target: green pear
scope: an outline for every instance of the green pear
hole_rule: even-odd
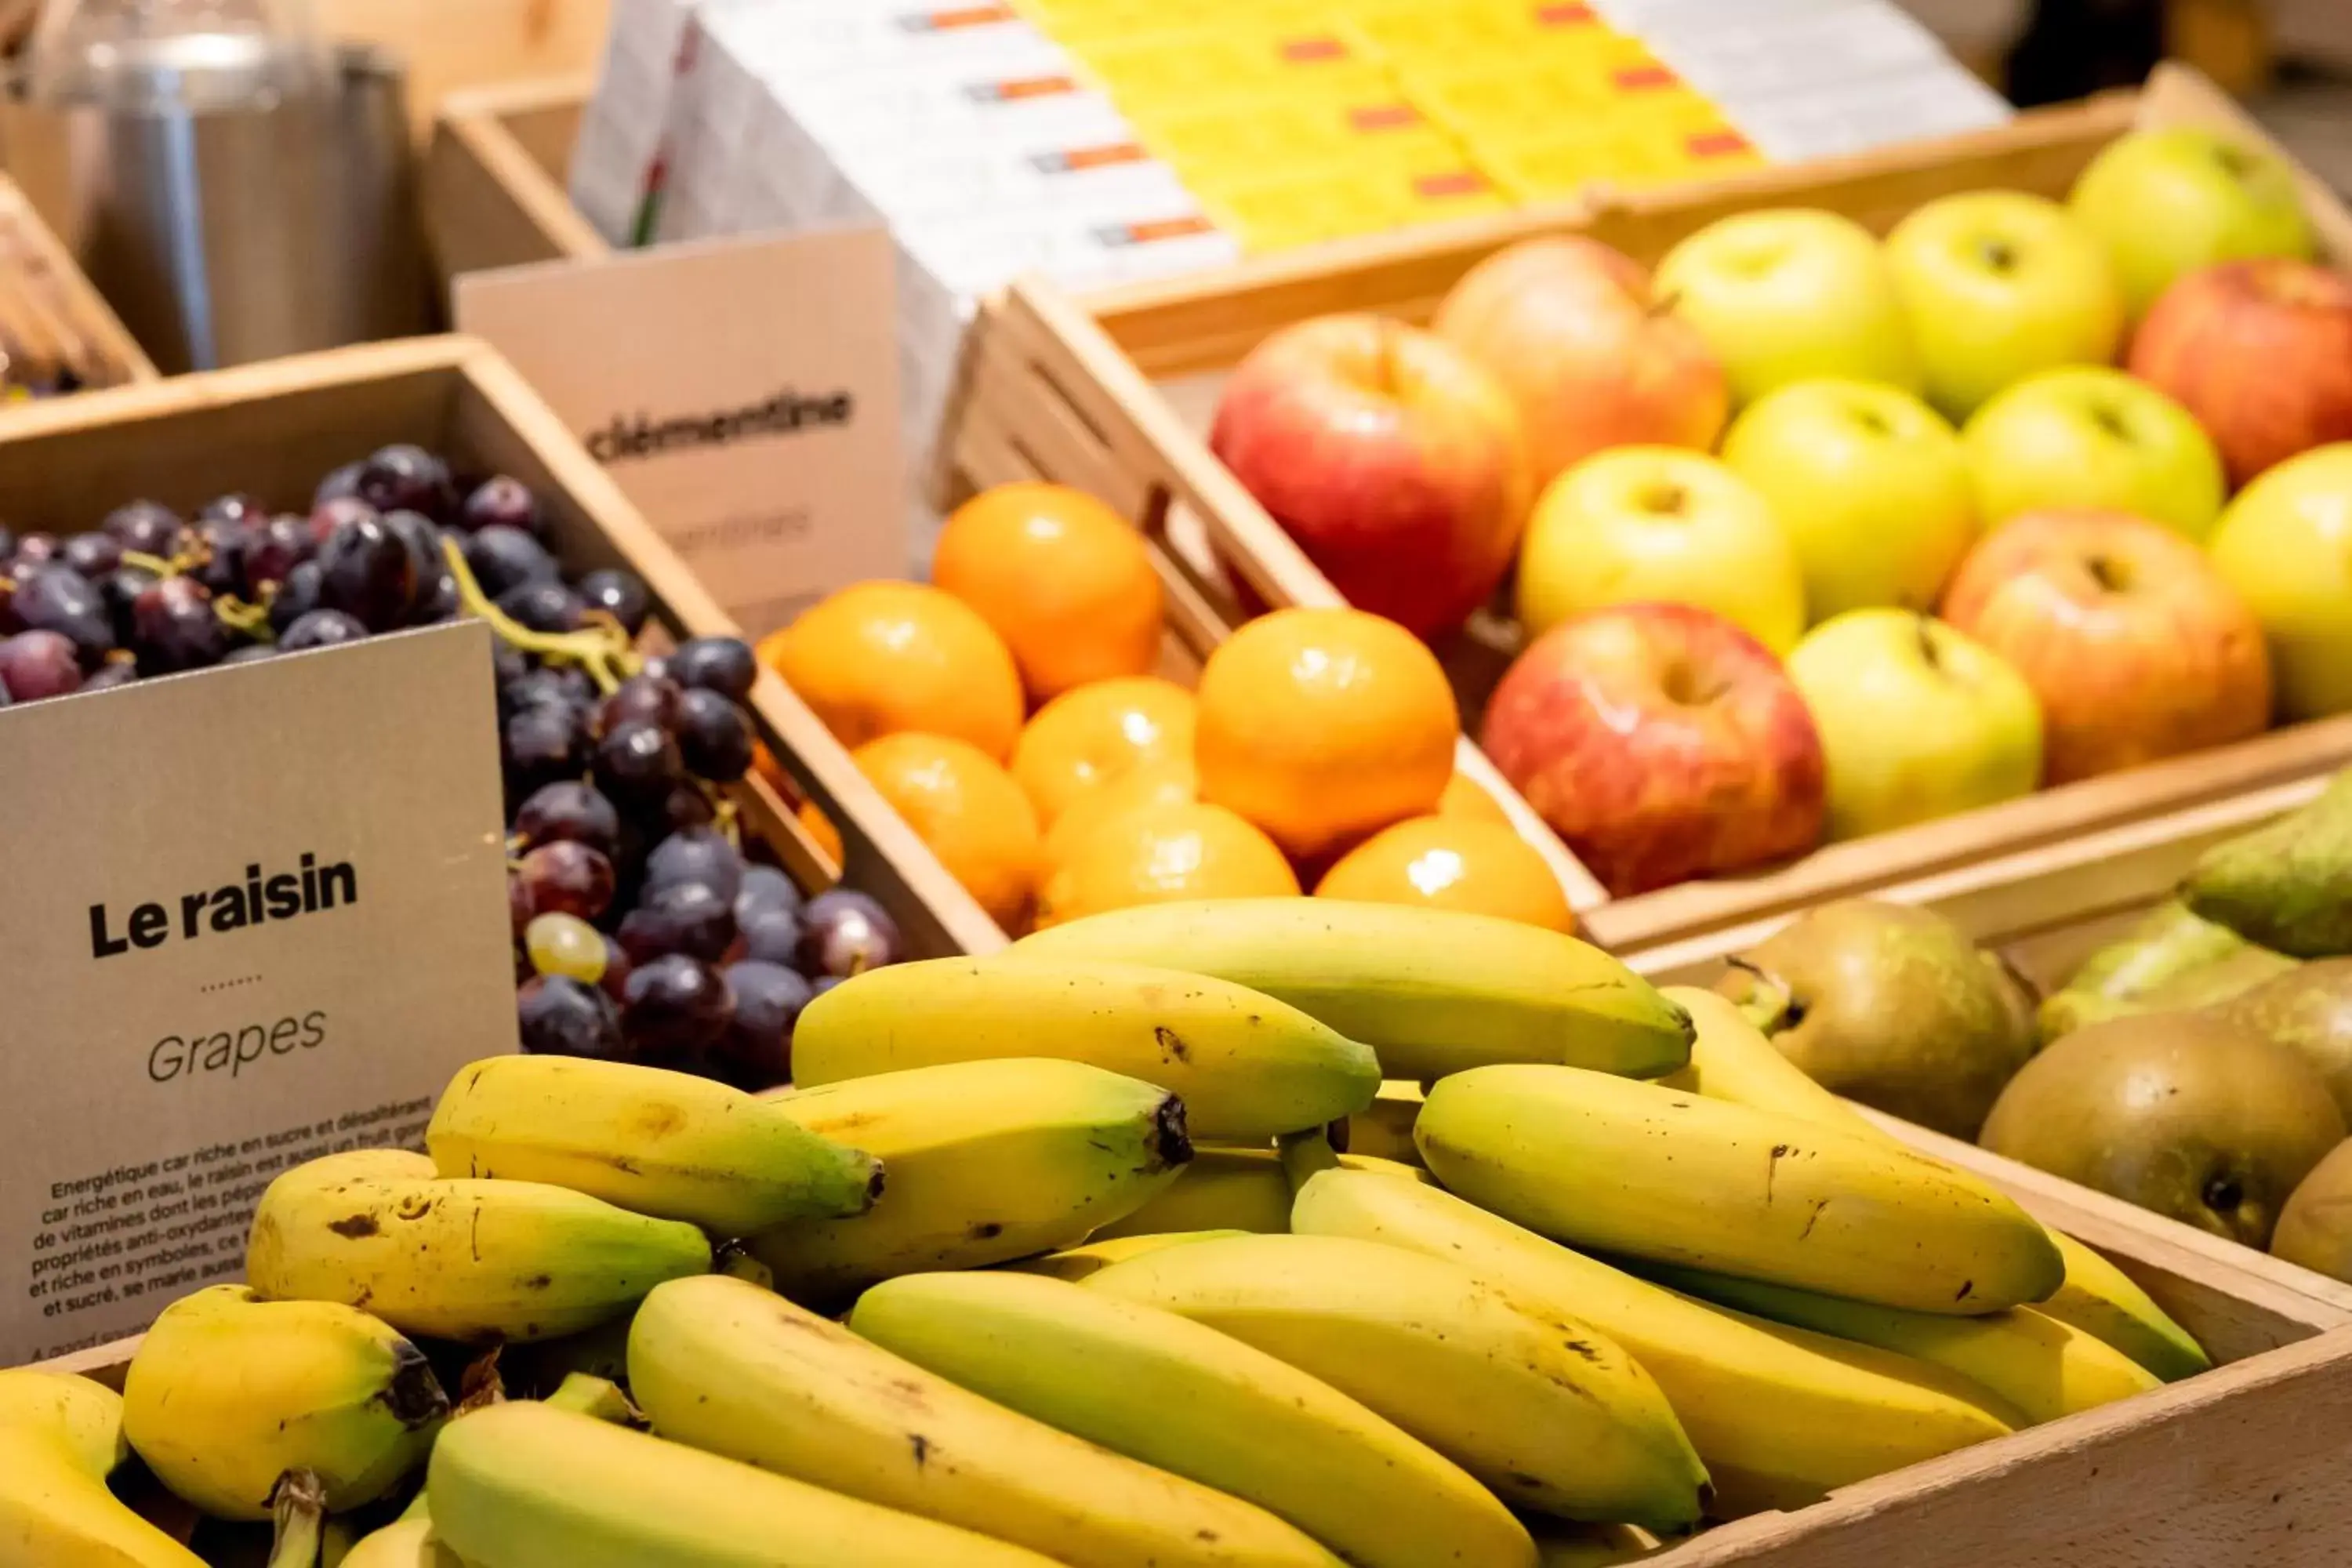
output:
[[[2352,958],[2315,960],[2294,967],[2208,1009],[2211,1015],[2296,1049],[2320,1072],[2348,1123],[2352,1123]]]
[[[2086,1024],[2110,1017],[2199,1007],[2225,999],[2295,967],[2293,959],[2252,943],[2227,928],[2199,918],[2179,901],[2168,901],[2149,913],[2126,938],[2095,951],[2062,989],[2041,1002],[2039,1031],[2045,1043]]]
[[[2352,770],[2338,774],[2315,801],[2262,829],[2211,847],[2199,859],[2179,892],[2194,913],[2233,930],[2247,940],[2301,959],[2352,955]]]
[[[1972,1139],[2000,1090],[2034,1049],[2031,1000],[1996,958],[1979,952],[1960,927],[1937,913],[1906,905],[1855,900],[1819,905],[1734,962],[1716,988],[1738,1005],[1791,1061],[1836,1093],[1954,1136]]]
[[[2352,1282],[2352,1141],[2339,1145],[2309,1173],[2290,1196],[2273,1237],[2270,1249],[2274,1257],[2340,1280]]]
[[[2287,1196],[2346,1135],[2346,1122],[2318,1070],[2293,1048],[2205,1014],[2173,1013],[2105,1020],[2074,1030],[2044,1049],[2011,1081],[1985,1122],[1980,1142],[1991,1151],[2248,1246],[2266,1247]]]

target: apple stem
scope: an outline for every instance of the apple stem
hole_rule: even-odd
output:
[[[1679,303],[1681,289],[1670,289],[1661,294],[1654,296],[1648,304],[1646,313],[1652,319],[1664,316],[1672,313]]]
[[[1940,669],[1941,664],[1939,650],[1933,635],[1933,620],[1923,615],[1915,617],[1915,629],[1922,657],[1931,668]]]

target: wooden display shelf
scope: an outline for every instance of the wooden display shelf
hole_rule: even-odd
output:
[[[542,497],[556,553],[573,571],[625,567],[646,583],[662,636],[738,635],[738,628],[541,399],[499,355],[474,339],[448,335],[353,347],[26,405],[0,419],[0,516],[63,531],[95,526],[107,509],[139,494],[184,508],[231,489],[252,491],[274,506],[306,507],[319,475],[380,445],[407,440],[446,453],[459,465],[518,477]],[[867,783],[820,722],[774,675],[762,673],[749,702],[759,735],[796,784],[840,828],[846,862],[842,879],[885,903],[917,955],[941,955],[1001,946],[1003,936]],[[835,870],[774,792],[752,779],[740,794],[746,820],[806,889],[828,885]]]
[[[0,354],[7,362],[0,384],[15,385],[21,381],[54,382],[62,373],[84,388],[99,388],[157,379],[155,367],[15,182],[0,177]]]
[[[1338,592],[1208,449],[1203,433],[1224,373],[1275,329],[1324,312],[1372,310],[1422,323],[1469,268],[1508,243],[1544,233],[1584,232],[1650,263],[1696,230],[1738,211],[1780,205],[1832,208],[1881,233],[1927,199],[1997,186],[2062,196],[2096,152],[2135,127],[2198,122],[2265,141],[2236,106],[2194,71],[2165,67],[2145,89],[2028,114],[1994,130],[1820,163],[1756,171],[1719,182],[1648,191],[1290,254],[1211,274],[1071,298],[1025,280],[991,306],[973,332],[964,406],[951,426],[954,466],[983,479],[1044,476],[1089,488],[1138,518],[1163,516],[1172,535],[1202,541],[1271,605],[1338,605]],[[2284,729],[2246,742],[2082,783],[1908,829],[1827,847],[1785,866],[1611,901],[1515,797],[1510,804],[1533,841],[1571,869],[1563,881],[1594,940],[1622,951],[1731,927],[1844,893],[1896,884],[1997,855],[2318,773],[2352,760],[2352,716]],[[1516,628],[1483,618],[1443,650],[1472,723],[1514,649]],[[2326,186],[2305,176],[2306,203],[2328,256],[2352,263],[2352,216]]]
[[[428,252],[445,299],[451,280],[465,272],[537,262],[604,257],[611,247],[572,204],[566,184],[569,162],[592,84],[583,77],[455,91],[443,100],[435,120],[421,176],[422,212]]]

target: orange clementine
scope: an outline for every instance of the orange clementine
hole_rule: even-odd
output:
[[[845,858],[844,845],[838,828],[813,800],[801,804],[796,815],[799,824],[812,843],[837,868],[843,867]]]
[[[981,616],[961,601],[930,585],[872,580],[840,589],[806,611],[791,625],[760,641],[761,662],[776,671],[845,746],[854,749],[887,734],[917,732],[961,738],[999,763],[1009,755],[1024,713],[1019,677],[1004,643]]]
[[[1152,676],[1096,681],[1054,698],[1030,720],[1015,744],[1011,771],[1028,795],[1047,831],[1074,799],[1147,760],[1192,754],[1196,705],[1192,694],[1173,683]]]
[[[1038,907],[1039,928],[1088,915],[1137,905],[1202,899],[1297,896],[1300,886],[1287,861],[1268,837],[1228,809],[1199,803],[1181,803],[1138,809],[1101,826],[1047,876]]]
[[[1024,482],[995,486],[960,506],[945,523],[934,551],[932,582],[974,608],[1008,643],[1031,697],[1041,702],[1090,681],[1150,672],[1158,662],[1162,624],[1161,586],[1140,533],[1108,506],[1084,492],[1050,483]]]
[[[1507,827],[1510,826],[1510,818],[1489,792],[1466,775],[1456,773],[1449,781],[1437,804],[1435,814],[1440,817],[1491,823]]]
[[[1048,871],[1066,862],[1096,830],[1131,813],[1164,805],[1188,804],[1198,800],[1198,774],[1189,753],[1145,761],[1072,799],[1044,836],[1044,857]]]
[[[872,742],[852,753],[856,765],[938,858],[943,867],[1001,926],[1016,928],[1025,914],[1036,887],[1041,846],[1034,814],[1024,794],[1003,767],[970,742],[950,737],[904,732]]]
[[[1380,832],[1341,858],[1314,889],[1318,897],[1404,904],[1497,916],[1566,932],[1573,930],[1573,917],[1558,880],[1538,853],[1510,828],[1482,821],[1429,816],[1400,823]]]
[[[1229,807],[1263,829],[1293,858],[1309,859],[1391,823],[1433,811],[1453,774],[1459,714],[1444,671],[1426,646],[1392,622],[1353,609],[1293,607],[1250,621],[1209,657],[1199,681],[1195,753],[1203,800]]]

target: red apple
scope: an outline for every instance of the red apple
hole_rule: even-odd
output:
[[[2279,462],[2322,444],[2352,439],[2352,279],[2309,263],[2284,258],[2229,262],[2187,274],[2160,295],[2134,336],[2126,368],[2183,404],[2212,437],[2234,488]]]
[[[1521,410],[1536,488],[1539,491],[1564,468],[1604,447],[1647,443],[1711,450],[1728,416],[1728,389],[1723,365],[1696,329],[1654,300],[1649,274],[1639,263],[1603,244],[1579,237],[1546,237],[1522,242],[1489,257],[1470,270],[1441,303],[1433,325],[1439,334],[1468,353],[1499,379]]]
[[[1528,647],[1507,672],[1488,704],[1480,743],[1501,771],[1612,894],[1622,896],[1786,858],[1813,847],[1823,827],[1826,771],[1822,743],[1806,704],[1772,654],[1730,622],[1693,605],[1645,603],[1602,609],[1564,621]]]
[[[1499,384],[1470,359],[1429,332],[1376,316],[1353,314],[1312,319],[1270,336],[1243,361],[1225,384],[1211,433],[1211,447],[1350,605],[1399,622],[1423,638],[1452,630],[1491,596],[1509,564],[1532,497],[1517,414]]]
[[[2263,630],[2256,617],[2200,549],[2161,524],[2122,511],[2051,510],[2022,514],[1990,534],[1964,559],[1946,591],[1941,617],[2010,662],[2037,694],[2044,715],[2044,781],[2058,784],[2258,734],[2270,721],[2272,677]]]

